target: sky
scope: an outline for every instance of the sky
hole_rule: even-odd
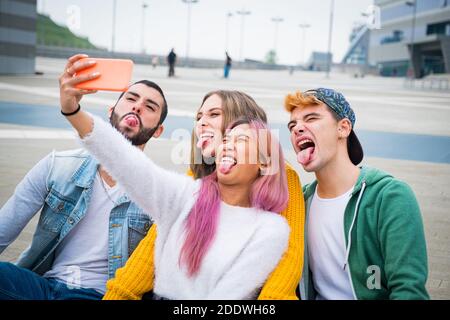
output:
[[[191,5],[190,34],[188,38],[188,5],[181,0],[116,0],[115,51],[142,52],[143,46],[148,54],[166,55],[172,47],[179,56],[187,56],[187,39],[189,39],[189,57],[223,59],[226,46],[226,33],[228,28],[228,52],[235,61],[244,58],[264,61],[267,52],[276,47],[279,64],[297,64],[308,59],[312,51],[327,51],[328,43],[331,0],[201,0]],[[59,24],[68,26],[75,34],[87,37],[94,45],[111,49],[113,29],[113,0],[38,0],[38,12],[47,14]],[[366,20],[361,14],[372,4],[374,0],[335,0],[331,50],[334,62],[340,62],[349,46],[349,36],[355,23],[362,23]],[[235,14],[239,11],[251,11],[245,16],[244,25],[242,29],[242,15]],[[298,24],[310,24],[309,28],[301,29]],[[272,18],[282,18],[283,22],[275,23]],[[233,14],[230,18],[226,18],[229,11]],[[147,4],[147,8],[143,10],[143,3]]]

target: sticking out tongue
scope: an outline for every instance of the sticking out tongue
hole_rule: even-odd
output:
[[[315,149],[314,147],[310,147],[298,152],[297,156],[297,160],[300,164],[305,165],[307,165],[312,159],[312,155]]]
[[[231,170],[231,169],[234,165],[235,164],[228,162],[224,162],[226,163],[221,163],[219,166],[219,171],[223,174],[228,174]]]
[[[200,138],[197,143],[197,148],[203,148],[206,144],[208,140],[205,138]]]
[[[126,122],[128,126],[133,127],[135,127],[139,125],[139,123],[138,119],[134,116],[129,116],[125,119],[125,123]]]

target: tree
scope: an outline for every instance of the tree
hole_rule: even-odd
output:
[[[265,58],[265,62],[269,64],[276,64],[277,59],[277,55],[275,49],[274,51],[273,49],[268,51]]]

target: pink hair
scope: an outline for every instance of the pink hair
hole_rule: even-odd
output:
[[[186,265],[189,276],[194,276],[200,269],[201,263],[215,236],[220,213],[219,209],[221,200],[219,190],[216,170],[211,174],[202,178],[202,182],[197,200],[188,216],[186,224],[186,238],[181,251],[180,258],[180,263]],[[262,121],[239,119],[229,126],[229,130],[240,124],[247,124],[258,132],[258,145],[261,145],[261,136],[260,132],[266,132],[266,136],[269,143],[268,145],[266,158],[272,158],[270,162],[271,166],[277,165],[270,173],[259,176],[254,182],[251,189],[250,200],[252,207],[267,211],[280,212],[286,207],[289,198],[283,153],[279,144],[271,134],[266,125]],[[261,149],[259,152],[261,158]]]

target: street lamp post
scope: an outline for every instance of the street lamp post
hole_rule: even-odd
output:
[[[329,78],[330,69],[331,69],[332,60],[331,53],[332,33],[332,29],[334,12],[334,0],[331,0],[330,17],[329,29],[328,46],[327,59],[327,63],[326,78]]]
[[[306,63],[304,59],[305,50],[306,46],[306,29],[312,26],[309,24],[299,24],[299,26],[302,30],[302,48],[301,59],[301,63],[305,64]]]
[[[228,12],[226,16],[226,23],[225,46],[225,50],[227,53],[228,49],[229,32],[229,22],[230,18],[234,15],[230,12]]]
[[[413,74],[412,75],[413,78],[416,78],[416,71],[414,65],[414,44],[415,38],[414,40],[415,32],[416,12],[417,7],[417,3],[415,0],[413,1],[406,1],[406,5],[413,7],[412,29],[411,32],[411,41],[410,62]]]
[[[274,40],[274,44],[273,49],[276,55],[277,49],[277,43],[278,25],[279,23],[284,21],[284,19],[280,17],[275,17],[270,20],[275,23]]]
[[[244,24],[245,16],[251,14],[251,11],[247,11],[243,9],[239,11],[236,11],[237,14],[241,15],[241,30],[240,49],[240,59],[242,62],[243,56],[243,52],[244,34]]]
[[[112,36],[111,51],[114,52],[115,48],[115,33],[116,15],[116,9],[117,1],[115,0],[113,2],[113,8],[112,31]]]
[[[141,36],[141,49],[143,54],[145,54],[145,9],[149,6],[145,3],[143,3],[142,6],[142,19]]]
[[[190,65],[189,64],[189,55],[190,37],[190,28],[191,10],[191,5],[196,3],[199,1],[197,0],[182,0],[183,2],[187,4],[188,11],[187,20],[187,30],[186,49],[186,66]]]

